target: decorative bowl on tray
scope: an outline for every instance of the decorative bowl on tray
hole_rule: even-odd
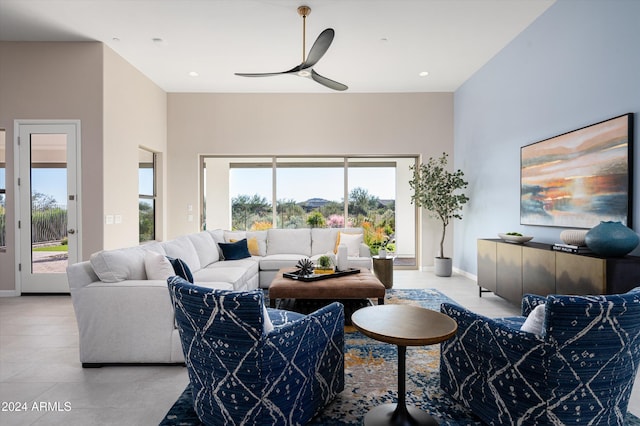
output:
[[[522,244],[529,241],[533,239],[533,237],[531,236],[527,236],[515,234],[499,233],[498,236],[503,240],[507,242],[518,244]]]

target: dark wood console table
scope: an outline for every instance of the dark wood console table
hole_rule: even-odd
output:
[[[499,239],[478,239],[477,244],[478,261],[477,276],[480,297],[483,291],[491,291],[515,304],[519,305],[523,294],[528,293],[541,295],[556,294],[617,294],[626,292],[640,285],[640,257],[628,256],[617,258],[606,258],[591,254],[575,254],[551,250],[551,244],[530,242],[523,244],[516,244],[505,242]]]

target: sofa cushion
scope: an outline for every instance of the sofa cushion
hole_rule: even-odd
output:
[[[197,251],[188,236],[181,236],[174,240],[163,243],[163,247],[166,253],[169,257],[182,259],[192,271],[196,271],[202,268]]]
[[[168,258],[163,254],[147,251],[144,258],[145,269],[148,280],[166,280],[170,277],[175,275],[174,269]]]
[[[231,243],[239,241],[246,238],[249,251],[252,256],[266,256],[266,247],[267,231],[224,231],[224,239],[226,243]]]
[[[219,254],[219,258],[221,261],[222,257],[222,252],[218,245],[218,243],[223,242],[225,242],[224,235],[224,230],[220,229],[213,229],[215,230],[210,230],[204,231],[210,234],[212,236],[218,250]]]
[[[144,257],[147,250],[143,249],[142,246],[134,247],[112,250],[107,250],[98,252],[91,255],[90,260],[91,265],[94,271],[101,281],[108,283],[113,283],[128,280],[147,280],[145,268]]]
[[[310,229],[270,229],[266,232],[268,233],[267,242],[267,255],[284,254],[300,254],[306,256],[311,256],[311,234]]]
[[[231,242],[235,242],[245,238],[247,238],[246,233],[246,231],[229,231],[225,230],[224,233],[224,242],[228,243]]]
[[[219,281],[220,282],[198,282],[197,284],[198,286],[213,289],[230,290],[234,290],[234,288],[232,284],[231,283]]]
[[[221,249],[225,260],[237,260],[247,258],[252,256],[249,252],[246,238],[235,242],[225,243],[218,243]]]
[[[357,257],[360,253],[360,245],[364,242],[364,237],[362,233],[355,234],[342,232],[339,232],[336,242],[335,250],[337,253],[337,247],[342,244],[347,245],[347,251],[349,256]]]
[[[162,254],[166,254],[161,242],[152,241],[150,242],[144,243],[139,246],[141,248],[146,251],[150,251]]]
[[[213,264],[209,265],[207,269],[212,268],[238,267],[244,268],[248,270],[252,274],[257,274],[259,269],[259,257],[251,257],[235,260],[228,260],[221,262],[217,262]]]
[[[358,256],[360,257],[348,257],[348,261],[347,263],[349,268],[361,269],[366,268],[364,269],[372,270],[372,259],[369,255],[369,257]]]
[[[217,266],[226,262],[217,262],[210,267],[202,269],[194,273],[194,280],[195,284],[200,285],[200,283],[213,282],[226,282],[232,284],[234,290],[243,290],[247,289],[247,282],[256,274],[242,267],[223,267]]]
[[[311,228],[312,250],[312,255],[316,255],[325,254],[328,252],[334,252],[336,244],[337,235],[339,231],[337,228]]]
[[[212,263],[220,260],[218,247],[211,234],[203,230],[202,232],[191,234],[187,236],[194,246],[200,261],[200,267],[202,268]]]
[[[294,267],[299,260],[308,257],[303,255],[297,254],[280,254],[276,255],[268,255],[260,259],[260,270],[264,271],[271,270],[277,271],[281,268],[290,267]]]

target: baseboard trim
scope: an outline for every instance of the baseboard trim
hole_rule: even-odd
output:
[[[19,292],[16,290],[0,290],[0,297],[15,297],[20,296]]]
[[[467,278],[477,283],[477,275],[472,274],[466,271],[454,267],[453,270],[454,272]]]
[[[464,276],[464,277],[476,282],[477,284],[477,276],[461,269],[454,267],[453,266],[452,271],[453,273]],[[426,272],[434,272],[435,268],[434,266],[425,266],[421,268],[421,271]]]

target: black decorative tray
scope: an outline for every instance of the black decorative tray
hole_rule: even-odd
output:
[[[323,274],[298,275],[294,273],[283,273],[283,277],[299,281],[308,282],[317,281],[330,278],[335,278],[348,275],[356,274],[360,272],[360,269],[350,268],[344,271],[338,271],[333,273]]]

